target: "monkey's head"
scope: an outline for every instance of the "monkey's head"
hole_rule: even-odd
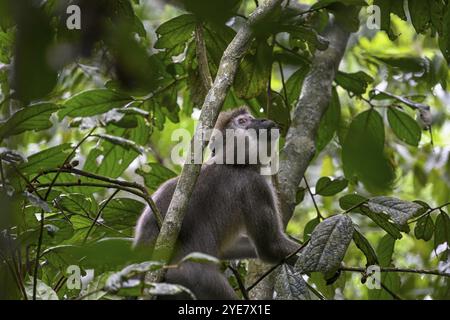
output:
[[[278,142],[279,130],[276,123],[267,119],[253,117],[245,106],[241,108],[221,113],[216,123],[211,140],[210,147],[212,150],[212,154],[216,159],[216,164],[221,162],[225,164],[242,165],[254,164],[261,165],[268,165],[271,161]]]

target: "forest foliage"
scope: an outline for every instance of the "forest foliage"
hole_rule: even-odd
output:
[[[195,37],[196,27],[202,26],[210,73],[214,79],[225,49],[259,1],[200,1],[201,5],[191,5],[190,12],[141,0],[80,1],[83,28],[71,30],[66,27],[68,0],[18,1],[0,0],[0,298],[27,299],[111,299],[148,294],[173,294],[186,288],[167,284],[133,282],[134,276],[166,267],[143,251],[130,250],[133,228],[149,197],[162,183],[180,173],[181,167],[171,162],[172,132],[179,127],[193,131],[208,89],[201,80]],[[281,149],[315,52],[328,49],[328,40],[321,36],[331,15],[352,35],[332,88],[332,99],[317,131],[315,156],[297,193],[297,207],[287,231],[305,245],[294,268],[284,265],[276,270],[275,296],[280,299],[450,299],[450,128],[449,121],[450,5],[448,0],[324,0],[300,2],[312,5],[306,14],[279,8],[265,23],[254,28],[255,36],[241,64],[221,110],[247,105],[255,116],[271,118],[281,126]],[[239,283],[225,263],[197,252],[184,259],[201,263],[220,263],[235,288]],[[381,267],[381,289],[369,289],[366,267],[375,265]],[[90,275],[92,280],[81,288],[70,284],[78,268],[81,275]],[[366,6],[375,4],[380,10],[380,29],[371,28],[373,15]],[[245,279],[247,261],[231,263],[240,276]]]

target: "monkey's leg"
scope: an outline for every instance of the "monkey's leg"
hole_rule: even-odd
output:
[[[193,292],[197,299],[204,300],[220,300],[218,299],[234,300],[238,298],[236,294],[224,276],[216,266],[196,263],[183,263],[178,269],[169,269],[166,275],[166,282],[169,283],[179,284],[189,289]],[[174,297],[177,298],[187,298],[185,297]]]
[[[221,254],[221,259],[227,260],[244,259],[249,259],[258,258],[255,247],[251,241],[247,236],[242,236],[234,243]]]

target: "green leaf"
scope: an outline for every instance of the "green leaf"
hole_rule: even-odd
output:
[[[346,73],[339,71],[336,76],[335,80],[337,84],[346,90],[353,93],[357,95],[361,95],[365,93],[369,84],[373,82],[373,78],[364,72],[360,71],[355,73]]]
[[[369,200],[368,199],[360,195],[356,194],[349,194],[344,196],[339,199],[339,204],[342,210],[348,210],[354,208],[356,209],[351,210],[354,212],[360,212],[359,208],[356,208],[354,207],[360,206],[367,202]]]
[[[318,180],[317,185],[316,183],[315,193],[322,196],[332,196],[340,192],[346,188],[348,184],[348,182],[345,178],[341,177],[332,180],[328,177],[323,177]]]
[[[29,156],[27,161],[18,167],[21,172],[26,175],[32,174],[36,174],[48,169],[55,169],[64,164],[64,162],[68,156],[72,151],[72,146],[68,143],[52,147],[44,150]]]
[[[366,207],[364,205],[361,209],[360,213],[367,216],[379,226],[392,236],[393,238],[398,239],[402,238],[402,236],[400,232],[399,227],[393,223],[389,221],[389,217],[385,214],[381,213],[377,213],[373,212]]]
[[[374,249],[373,248],[370,243],[364,236],[362,233],[361,233],[355,228],[353,235],[353,242],[354,240],[356,246],[362,251],[365,256],[367,261],[366,266],[374,265],[378,265],[378,259]]]
[[[444,56],[447,61],[447,63],[450,63],[450,4],[447,4],[445,8],[444,15],[442,19],[443,23],[442,24],[442,30],[439,34],[439,45],[442,52]]]
[[[394,132],[399,139],[413,146],[418,146],[421,138],[422,131],[418,123],[407,114],[395,108],[388,108],[387,114],[389,123]]]
[[[303,84],[303,82],[305,78],[309,71],[309,67],[305,64],[292,74],[286,82],[285,85],[287,93],[288,101],[290,105],[290,108],[298,101]]]
[[[403,8],[403,1],[393,0],[374,0],[374,5],[379,7],[381,12],[381,29],[385,31],[388,35],[391,40],[394,40],[398,37],[393,32],[391,28],[391,13],[394,13],[402,19],[406,21],[406,15]]]
[[[115,108],[120,108],[133,101],[133,98],[123,93],[118,92],[106,89],[95,89],[82,92],[70,98],[65,102],[64,107],[58,114],[59,118],[62,119],[67,116],[74,117],[87,117],[104,113]]]
[[[424,241],[428,241],[432,238],[435,228],[434,223],[430,214],[426,214],[417,221],[414,231],[414,233],[417,239],[423,239]]]
[[[317,217],[308,222],[305,226],[303,234],[304,241],[306,241],[310,239],[312,233],[318,224],[320,223],[320,219]]]
[[[0,126],[0,140],[10,136],[19,134],[25,131],[31,130],[36,131],[42,130],[50,128],[52,124],[49,120],[50,115],[58,110],[60,106],[50,103],[41,103],[26,107],[13,114],[7,121]]]
[[[288,32],[291,39],[298,39],[302,41],[306,41],[311,48],[316,48],[322,51],[327,49],[329,44],[328,40],[319,35],[314,29],[301,26],[293,25],[284,26],[281,31]]]
[[[408,7],[412,22],[413,25],[417,33],[424,33],[429,27],[431,20],[430,14],[429,7],[430,9],[429,1],[425,0],[408,0]]]
[[[150,163],[146,165],[150,167],[150,171],[146,172],[142,169],[136,169],[136,173],[143,177],[145,185],[153,192],[163,183],[168,180],[177,176],[176,173],[160,164],[156,163]]]
[[[255,54],[250,54],[245,57],[236,75],[234,86],[238,97],[244,99],[251,99],[257,96],[266,90],[268,81],[270,77],[272,64],[272,48],[265,42],[259,43]]]
[[[156,31],[159,36],[158,40],[155,44],[155,49],[161,49],[165,48],[170,49],[175,47],[186,42],[193,37],[194,27],[195,29],[196,20],[195,16],[191,14],[184,14],[176,17],[160,25]]]
[[[122,229],[134,227],[138,218],[143,211],[145,206],[142,202],[129,198],[116,198],[108,202],[107,206],[103,209],[102,213],[102,217],[107,225],[114,226],[114,228],[122,230]],[[99,205],[103,207],[104,202]]]
[[[313,231],[309,242],[306,247],[301,250],[300,254],[295,266],[301,273],[306,273],[319,271],[325,273],[330,273],[336,271],[340,265],[350,242],[354,231],[352,221],[347,215],[336,215],[322,221]]]
[[[407,223],[407,221],[424,213],[428,209],[417,203],[405,201],[391,197],[380,196],[370,199],[368,203],[368,207],[372,212],[380,214],[387,214],[395,223],[399,225],[403,225]]]
[[[325,148],[332,139],[339,128],[341,116],[341,107],[338,94],[335,87],[332,91],[332,97],[329,105],[326,111],[321,120],[318,132],[316,143],[317,151],[319,152]]]
[[[382,118],[376,110],[371,109],[359,114],[352,122],[345,138],[342,151],[342,158],[345,176],[350,180],[355,176],[361,180],[369,191],[376,192],[384,191],[390,189],[395,176],[394,171],[384,152],[384,126]]]
[[[283,263],[278,270],[275,281],[275,285],[274,289],[276,293],[276,300],[311,300],[308,287],[306,283],[301,274],[290,266]]]
[[[379,263],[381,267],[388,267],[391,263],[392,257],[394,250],[395,242],[396,240],[389,235],[388,235],[383,236],[383,237],[378,244],[377,249],[376,251]]]
[[[435,229],[434,238],[435,248],[436,248],[441,244],[446,242],[449,247],[450,243],[450,220],[449,216],[445,212],[441,212],[437,217],[435,223]]]
[[[61,208],[71,213],[79,214],[81,215],[85,215],[89,217],[94,217],[98,209],[97,202],[90,195],[89,197],[85,195],[76,193],[72,193],[70,194],[63,194],[58,197],[55,200]]]

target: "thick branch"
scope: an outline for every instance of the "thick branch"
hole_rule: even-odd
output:
[[[280,186],[279,190],[282,207],[283,221],[286,226],[292,216],[296,203],[295,201],[297,189],[310,162],[314,156],[316,151],[315,145],[317,136],[317,131],[322,117],[328,106],[331,99],[332,85],[341,60],[343,56],[348,42],[349,34],[340,27],[336,23],[332,22],[328,26],[323,35],[329,42],[329,48],[324,51],[317,51],[312,61],[311,69],[304,81],[302,92],[294,112],[292,123],[288,131],[285,145],[280,155],[281,156],[280,169],[278,177]]]
[[[253,32],[252,27],[263,20],[267,18],[282,1],[280,0],[269,0],[257,8],[238,32],[225,51],[221,60],[218,72],[215,80],[205,99],[199,121],[191,146],[200,145],[204,148],[204,142],[208,139],[202,140],[202,134],[209,131],[213,128],[228,91],[233,81],[241,59],[247,50],[253,37]],[[201,168],[201,164],[193,164],[193,149],[192,147],[191,156],[184,166],[165,217],[164,222],[157,240],[155,248],[156,258],[165,261],[170,260],[170,255],[178,236],[187,206],[193,190]]]

